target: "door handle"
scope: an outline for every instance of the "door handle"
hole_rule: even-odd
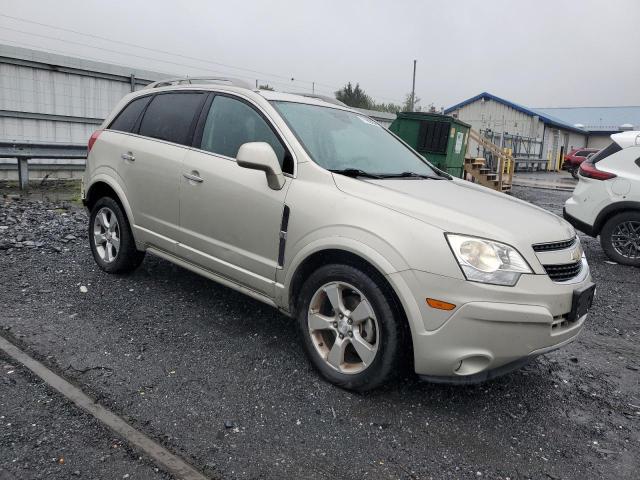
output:
[[[135,161],[135,156],[131,153],[133,152],[126,152],[121,155],[121,158],[126,161]]]
[[[183,172],[183,176],[187,179],[194,182],[199,183],[201,183],[205,180],[197,174],[199,173],[195,171],[191,173],[189,173]]]

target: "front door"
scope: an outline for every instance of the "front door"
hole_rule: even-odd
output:
[[[208,112],[204,112],[195,139],[197,149],[189,151],[184,160],[180,184],[180,233],[178,255],[232,281],[272,297],[275,290],[275,277],[277,266],[280,227],[286,194],[292,180],[288,177],[282,190],[273,190],[268,186],[264,172],[239,167],[235,160],[239,147],[246,142],[262,141],[271,144],[286,172],[292,165],[291,156],[269,123],[254,106],[238,98],[226,95],[215,95]]]

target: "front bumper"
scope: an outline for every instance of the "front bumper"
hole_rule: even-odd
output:
[[[415,271],[394,273],[402,277],[413,293],[413,299],[418,305],[421,315],[408,318],[411,324],[414,352],[414,360],[416,373],[432,381],[463,383],[472,383],[494,377],[519,367],[541,354],[575,340],[582,328],[587,315],[569,322],[567,315],[571,310],[573,291],[592,283],[588,272],[582,281],[575,283],[555,283],[545,275],[523,275],[515,287],[501,287],[482,284]],[[458,306],[450,312],[429,308],[423,300],[427,297],[441,299]]]
[[[419,375],[421,379],[432,383],[466,385],[476,384],[490,380],[512,372],[521,368],[537,358],[539,356],[562,347],[576,339],[577,335],[551,347],[544,348],[531,353],[524,357],[519,358],[511,362],[495,368],[490,369],[486,369],[475,374],[443,376]]]

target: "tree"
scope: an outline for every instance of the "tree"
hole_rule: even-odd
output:
[[[274,88],[268,85],[269,84],[265,84],[263,85],[259,85],[259,89],[261,90],[265,90],[274,91]]]
[[[403,106],[391,102],[389,103],[373,103],[370,109],[383,112],[396,113],[403,111]]]
[[[411,93],[407,93],[405,97],[405,101],[403,105],[402,110],[406,112],[413,111],[414,111],[418,112],[422,110],[422,108],[419,104],[421,100],[419,97],[415,96],[415,98],[413,102],[413,109],[412,106],[412,97]]]
[[[357,83],[354,88],[350,81],[346,86],[335,92],[336,99],[351,107],[369,109],[375,104],[372,100]]]

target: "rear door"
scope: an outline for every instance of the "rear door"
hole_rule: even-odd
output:
[[[239,147],[246,142],[260,141],[269,143],[274,149],[285,173],[293,174],[293,158],[271,123],[257,107],[237,97],[215,94],[209,108],[204,109],[194,141],[194,148],[185,156],[180,187],[180,212],[181,234],[178,249],[179,255],[228,279],[272,297],[274,293],[275,277],[278,261],[279,236],[286,194],[291,182],[290,176],[281,190],[274,190],[268,187],[264,172],[239,167],[235,160]]]
[[[191,142],[195,124],[207,94],[200,92],[167,92],[153,95],[137,125],[137,134],[131,135],[122,153],[121,168],[122,176],[127,187],[128,196],[135,219],[134,231],[137,240],[174,253],[179,227],[179,198],[178,193],[182,162],[188,150],[188,146]]]

